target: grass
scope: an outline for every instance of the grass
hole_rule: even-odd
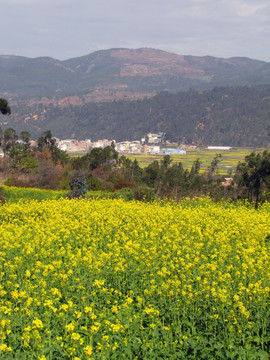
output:
[[[40,201],[45,200],[56,200],[67,196],[68,191],[64,190],[58,191],[52,190],[48,190],[33,188],[27,188],[8,186],[0,186],[1,195],[9,201],[9,202],[14,203],[18,202],[19,200],[22,201],[36,200]]]

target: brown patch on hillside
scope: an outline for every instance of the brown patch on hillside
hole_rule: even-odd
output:
[[[112,57],[117,58],[124,63],[120,71],[120,76],[149,76],[166,74],[167,75],[174,75],[177,73],[181,73],[186,76],[200,76],[204,75],[204,71],[198,67],[194,69],[194,66],[190,65],[184,56],[178,55],[172,53],[168,53],[164,51],[144,48],[145,49],[131,50],[127,49],[111,50],[110,55]]]
[[[61,107],[65,107],[71,105],[82,105],[86,103],[95,102],[109,102],[121,100],[137,100],[146,98],[150,98],[156,95],[156,93],[146,93],[136,92],[120,91],[116,90],[112,87],[111,89],[97,89],[90,93],[86,94],[81,97],[77,96],[70,96],[59,99],[53,98],[50,99],[45,97],[39,98],[32,98],[27,102],[27,106],[34,106],[38,104],[48,105],[52,104],[55,106],[59,105]],[[24,120],[25,123],[31,118],[27,116]],[[13,105],[18,105],[17,101],[13,101]]]

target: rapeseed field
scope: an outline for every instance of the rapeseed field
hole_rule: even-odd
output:
[[[36,359],[40,360],[65,359],[80,360],[95,359],[270,359],[270,206],[267,202],[256,211],[245,202],[234,204],[228,202],[214,203],[208,198],[190,200],[186,199],[178,204],[169,201],[148,203],[110,199],[68,200],[63,198],[55,200],[25,201],[4,204],[0,209],[0,359]]]

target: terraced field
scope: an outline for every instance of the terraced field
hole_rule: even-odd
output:
[[[260,152],[266,149],[240,148],[227,151],[222,151],[198,150],[187,150],[186,154],[171,155],[173,162],[182,162],[185,169],[191,169],[192,164],[198,157],[201,161],[201,172],[205,171],[210,164],[213,159],[217,154],[221,154],[223,159],[220,163],[218,167],[220,174],[225,175],[230,171],[234,173],[239,161],[244,161],[245,156],[249,155],[252,151]],[[141,167],[145,167],[155,160],[160,161],[164,155],[147,155],[141,154],[137,155],[129,154],[127,156],[132,159],[137,159]]]

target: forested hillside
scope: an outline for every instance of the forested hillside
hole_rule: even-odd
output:
[[[12,115],[7,119],[1,120],[6,122],[2,127],[13,127],[17,131],[28,130],[33,136],[37,136],[45,129],[51,129],[55,136],[62,138],[75,138],[79,139],[90,138],[94,140],[102,138],[114,139],[118,141],[138,139],[149,132],[166,132],[167,139],[179,142],[185,141],[187,144],[206,145],[255,146],[267,146],[269,142],[270,120],[270,86],[265,85],[247,87],[223,87],[202,91],[191,90],[175,94],[163,92],[154,97],[133,101],[123,101],[100,103],[88,103],[79,106],[73,105],[59,106],[39,104],[31,106],[12,106]]]

